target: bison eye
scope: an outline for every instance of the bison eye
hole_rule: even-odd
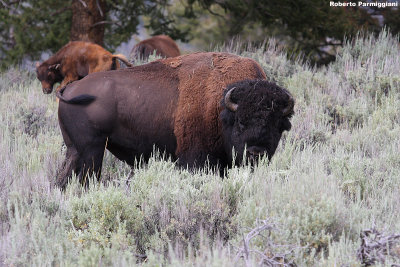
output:
[[[245,125],[243,123],[239,122],[238,121],[238,126],[241,132],[242,131],[245,129]]]

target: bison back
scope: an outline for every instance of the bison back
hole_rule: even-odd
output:
[[[175,57],[180,55],[180,51],[176,43],[169,37],[165,35],[158,35],[140,42],[134,46],[130,54],[131,59],[146,59],[156,51],[156,55],[167,58],[171,57]]]

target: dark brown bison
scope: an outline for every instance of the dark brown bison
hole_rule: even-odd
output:
[[[43,92],[47,94],[51,93],[53,89],[53,85],[58,82],[62,83],[57,87],[57,91],[69,83],[82,78],[91,73],[95,72],[118,69],[120,67],[119,62],[115,59],[118,59],[128,66],[132,66],[124,55],[113,55],[99,45],[93,43],[78,41],[73,41],[61,48],[57,53],[41,64],[37,62],[36,65],[37,78],[41,81]]]
[[[106,148],[118,158],[132,165],[138,157],[142,156],[147,161],[153,150],[153,146],[169,154],[182,166],[203,166],[208,161],[211,166],[218,166],[222,169],[232,164],[232,148],[237,152],[236,163],[240,163],[246,148],[247,157],[256,158],[264,154],[270,158],[274,154],[283,131],[291,128],[290,119],[293,113],[294,101],[290,93],[274,84],[266,81],[266,77],[262,69],[254,60],[226,53],[197,53],[168,59],[158,60],[148,64],[116,71],[95,73],[69,85],[56,94],[60,99],[58,114],[60,127],[67,149],[65,161],[58,174],[57,182],[63,189],[73,171],[80,176],[82,184],[87,173],[100,176],[104,152]]]
[[[180,56],[180,51],[176,43],[169,36],[163,35],[158,35],[140,42],[133,47],[130,54],[130,57],[132,60],[141,59],[141,60],[146,59],[155,52],[159,56],[166,58]]]

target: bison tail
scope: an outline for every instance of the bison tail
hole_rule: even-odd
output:
[[[88,104],[95,100],[97,98],[94,96],[85,94],[79,95],[71,99],[66,99],[62,94],[66,87],[63,87],[61,90],[56,93],[56,96],[62,101],[69,104]]]
[[[114,67],[116,66],[115,62],[117,58],[118,59],[122,62],[128,67],[132,67],[133,66],[125,56],[121,54],[115,54],[117,55],[113,55],[112,61],[113,60],[112,66]],[[114,69],[116,68],[111,68]]]

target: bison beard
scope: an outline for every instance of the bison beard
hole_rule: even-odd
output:
[[[293,114],[294,100],[288,91],[268,82],[260,66],[253,60],[225,53],[197,53],[174,58],[159,60],[142,66],[110,72],[95,73],[67,86],[65,90],[56,94],[60,98],[59,113],[59,122],[62,134],[67,147],[66,158],[58,173],[57,184],[63,189],[74,171],[84,185],[87,175],[95,174],[99,179],[105,147],[118,158],[132,165],[139,156],[148,161],[155,147],[168,154],[181,166],[191,168],[204,166],[207,162],[214,167],[218,166],[222,170],[232,164],[232,149],[238,153],[235,164],[240,164],[244,152],[250,160],[266,154],[270,159],[275,152],[283,131],[291,129],[290,119]]]

